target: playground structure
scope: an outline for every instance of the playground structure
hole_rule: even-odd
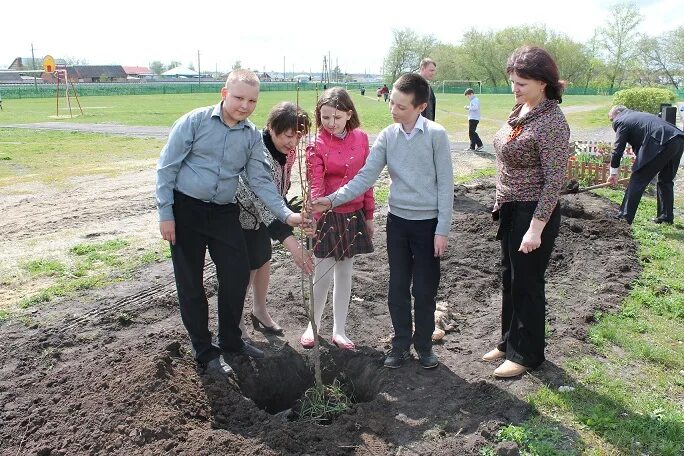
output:
[[[55,97],[56,101],[56,117],[59,118],[59,108],[60,82],[64,83],[64,93],[69,109],[70,118],[73,118],[73,113],[71,103],[71,97],[69,89],[71,85],[71,90],[79,108],[81,115],[84,115],[80,102],[76,88],[72,81],[69,80],[66,68],[57,68],[53,57],[47,54],[43,59],[43,70],[0,70],[3,73],[39,74],[41,75],[45,73],[51,74],[56,80],[56,93]]]

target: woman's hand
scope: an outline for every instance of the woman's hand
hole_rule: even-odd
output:
[[[546,222],[540,220],[533,217],[530,226],[527,231],[523,237],[521,244],[518,250],[523,253],[529,253],[540,247],[541,243],[541,235],[546,224]]]
[[[288,236],[282,243],[291,254],[294,262],[306,275],[311,275],[314,269],[313,261],[309,252],[301,246],[297,239],[293,236]]]

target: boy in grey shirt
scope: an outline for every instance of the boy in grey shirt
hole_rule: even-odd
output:
[[[394,84],[390,99],[390,111],[395,122],[380,133],[373,146],[365,165],[353,179],[337,191],[312,202],[313,211],[322,211],[344,204],[364,192],[374,184],[386,165],[391,178],[387,224],[387,247],[390,270],[388,305],[394,330],[391,350],[384,362],[386,368],[399,368],[410,356],[409,349],[412,342],[418,355],[420,364],[426,369],[438,366],[438,360],[432,350],[436,296],[440,278],[440,259],[447,247],[453,207],[453,173],[448,136],[442,126],[420,115],[427,105],[431,89],[426,79],[417,74],[404,74]],[[412,328],[411,292],[414,296],[415,332]]]

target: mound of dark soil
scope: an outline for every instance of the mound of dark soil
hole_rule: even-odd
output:
[[[340,380],[354,396],[354,406],[327,426],[288,421],[288,410],[313,383],[310,354],[297,344],[307,319],[301,305],[301,279],[282,251],[276,251],[269,299],[273,317],[286,329],[285,337],[266,336],[249,328],[246,335],[267,352],[265,360],[229,359],[238,374],[233,382],[210,377],[196,370],[178,314],[170,264],[160,264],[142,270],[134,280],[68,300],[57,301],[0,326],[0,452],[4,455],[135,454],[336,455],[435,454],[476,454],[502,423],[523,421],[531,411],[521,397],[538,386],[538,379],[553,386],[569,383],[561,367],[565,357],[593,350],[584,340],[596,310],[609,311],[618,306],[640,269],[628,226],[610,219],[616,207],[590,193],[562,197],[563,223],[547,276],[548,319],[550,328],[546,363],[533,374],[511,382],[493,379],[494,365],[482,362],[479,357],[493,346],[499,330],[499,246],[489,212],[494,197],[491,185],[456,188],[455,211],[448,254],[443,259],[439,298],[455,327],[435,349],[442,364],[436,370],[424,371],[415,360],[398,370],[382,369],[383,352],[388,349],[391,326],[386,303],[388,275],[383,214],[377,218],[376,253],[357,258],[347,335],[361,348],[355,352],[344,352],[328,344],[332,324],[329,310],[321,326],[324,381]],[[215,283],[211,267],[207,265],[207,285],[213,294]]]

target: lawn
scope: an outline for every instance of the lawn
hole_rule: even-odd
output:
[[[195,108],[216,103],[220,98],[218,94],[131,95],[127,96],[92,96],[79,98],[84,111],[83,116],[75,109],[77,116],[71,119],[65,102],[60,99],[60,120],[81,123],[114,123],[132,125],[161,126],[169,127],[181,115]],[[0,112],[0,125],[55,121],[55,99],[19,99],[5,101],[4,111]],[[584,106],[586,110],[567,115],[572,129],[583,129],[609,126],[606,113],[612,103],[609,96],[566,96],[562,106]],[[437,93],[437,119],[457,141],[467,141],[467,112],[464,108],[467,100],[463,95]],[[478,130],[486,143],[491,142],[491,137],[506,119],[514,101],[512,95],[486,94],[480,96],[483,117]],[[362,122],[362,129],[371,134],[377,133],[392,122],[387,104],[371,95],[362,96],[355,90],[352,96]],[[281,101],[297,102],[312,114],[318,94],[313,91],[291,92],[262,92],[256,110],[250,119],[259,127],[263,126],[271,107]]]
[[[165,141],[154,139],[137,138],[73,132],[0,128],[0,188],[12,184],[36,182],[51,183],[59,183],[70,177],[98,174],[108,175],[124,172],[130,169],[140,167],[143,160],[145,166],[153,166]]]

